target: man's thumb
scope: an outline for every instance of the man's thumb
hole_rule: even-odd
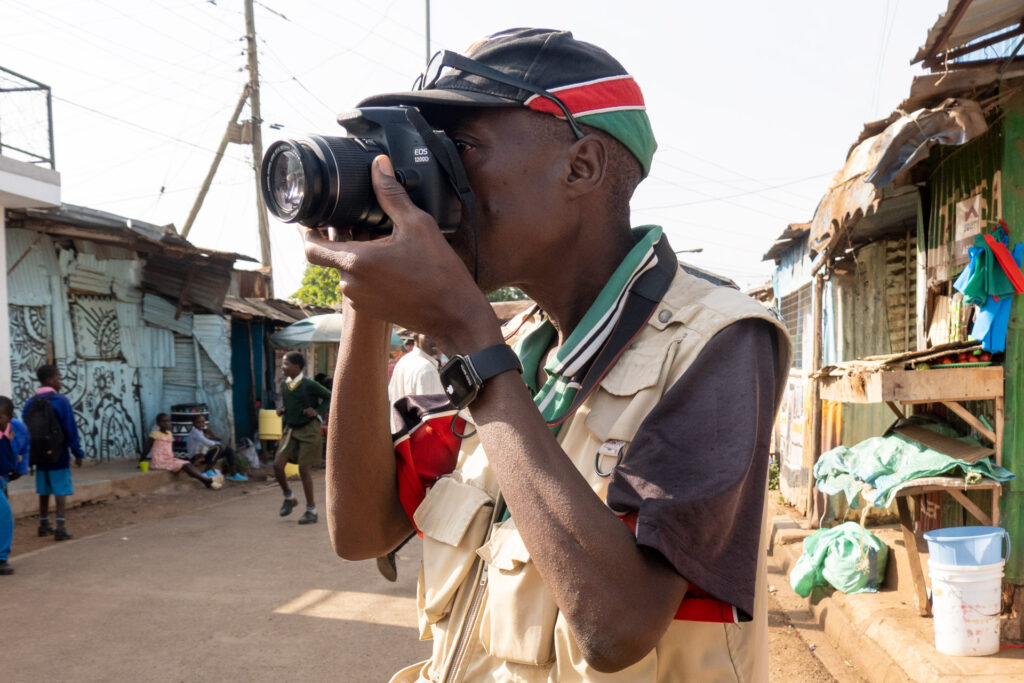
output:
[[[373,168],[372,181],[377,198],[382,208],[393,220],[398,218],[400,213],[416,209],[405,189],[398,181],[395,175],[392,163],[386,155],[380,155],[373,160]]]

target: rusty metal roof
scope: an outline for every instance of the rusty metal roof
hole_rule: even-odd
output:
[[[249,298],[230,296],[225,297],[223,304],[224,309],[241,317],[264,318],[290,324],[314,315],[334,312],[330,308],[315,306],[304,306],[277,299]]]
[[[762,256],[762,261],[773,260],[777,262],[782,253],[787,250],[808,234],[811,224],[809,223],[791,223],[786,228],[776,239],[776,240],[766,253]]]
[[[946,12],[941,15],[929,31],[924,45],[920,47],[911,64],[923,62],[925,67],[940,65],[956,69],[956,64],[947,61],[973,53],[1024,33],[1024,0],[949,0]],[[972,43],[977,39],[987,36],[992,38]]]
[[[834,176],[811,221],[809,250],[815,255],[827,253],[837,245],[840,235],[864,217],[877,211],[883,199],[906,194],[890,184],[899,176],[927,156],[929,149],[936,144],[961,145],[983,133],[988,127],[979,105],[974,101],[950,99],[935,109],[923,109],[899,118],[878,134],[864,140],[854,147],[842,169]]]
[[[47,209],[9,209],[10,227],[30,229],[50,235],[84,239],[123,246],[136,251],[170,253],[234,262],[238,260],[257,262],[254,258],[239,253],[225,252],[198,247],[177,235],[172,226],[160,226],[89,208],[63,203],[61,206]]]

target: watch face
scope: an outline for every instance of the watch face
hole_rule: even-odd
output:
[[[450,401],[457,407],[461,408],[468,404],[476,394],[478,386],[465,360],[460,357],[455,357],[442,369],[440,374],[444,389]]]

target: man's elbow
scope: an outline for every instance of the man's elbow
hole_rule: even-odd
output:
[[[329,532],[332,548],[338,557],[350,561],[359,561],[378,557],[380,553],[375,550],[369,543],[365,533],[361,533],[351,525],[347,525],[329,520]]]
[[[634,624],[632,628],[627,626],[621,621],[616,628],[604,628],[587,638],[577,641],[583,657],[591,668],[601,673],[617,673],[637,663],[649,654],[655,647],[664,631],[663,629],[649,629],[650,624]]]

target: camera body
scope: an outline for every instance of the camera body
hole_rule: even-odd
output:
[[[394,224],[377,202],[371,182],[370,167],[373,159],[382,153],[390,157],[397,179],[405,188],[414,204],[432,216],[443,233],[453,233],[461,221],[461,202],[455,190],[455,163],[462,170],[454,144],[442,131],[433,130],[414,106],[363,107],[339,116],[338,121],[348,132],[348,137],[310,136],[304,139],[276,141],[269,146],[261,164],[260,185],[267,208],[280,220],[315,228],[331,227],[378,235],[390,233]]]

